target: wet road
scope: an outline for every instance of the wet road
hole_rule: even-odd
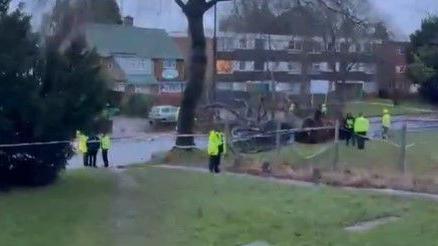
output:
[[[174,137],[168,135],[162,136],[158,132],[156,136],[145,133],[138,133],[142,130],[144,130],[144,126],[138,127],[138,129],[131,127],[127,127],[124,125],[140,125],[129,122],[129,124],[116,124],[121,125],[125,127],[118,127],[122,130],[116,129],[115,132],[116,138],[122,136],[125,137],[114,141],[111,151],[109,153],[110,164],[119,165],[125,165],[143,163],[150,160],[152,154],[171,150],[175,141]],[[408,131],[421,131],[434,130],[438,131],[438,117],[436,116],[410,117],[404,116],[397,116],[393,118],[392,130],[400,130],[405,122],[407,123]],[[382,130],[381,125],[381,118],[370,118],[371,128],[369,136],[379,138]],[[74,156],[69,162],[68,169],[73,169],[82,167],[82,156]],[[206,149],[207,143],[207,138],[196,138],[196,145],[202,149]],[[103,166],[102,158],[99,152],[98,159],[98,165]],[[142,120],[138,120],[138,122],[143,122]],[[132,136],[139,136],[137,137],[130,137]]]
[[[417,117],[407,116],[395,116],[392,120],[392,130],[401,130],[406,122],[408,132],[426,131],[430,130],[434,130],[438,131],[438,116],[421,116]],[[381,136],[382,129],[381,120],[380,116],[375,118],[370,118],[370,124],[371,122],[370,131],[370,136]]]
[[[162,136],[160,137],[134,138],[114,140],[109,155],[110,165],[126,165],[142,163],[149,161],[151,159],[151,155],[155,153],[171,150],[173,148],[175,141],[174,137],[168,136]],[[69,162],[68,169],[82,168],[82,156],[76,155]],[[196,138],[196,144],[198,148],[205,149],[207,145],[207,138]],[[98,166],[103,166],[103,162],[101,157],[101,153],[99,152],[97,160]]]

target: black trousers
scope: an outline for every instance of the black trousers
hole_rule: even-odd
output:
[[[83,164],[85,167],[89,166],[89,164],[88,159],[89,161],[88,153],[83,153]]]
[[[220,173],[220,167],[219,169],[221,158],[220,154],[215,156],[209,156],[209,171],[212,173]]]
[[[108,150],[102,149],[102,157],[104,164],[105,167],[108,167],[109,166],[108,157]]]
[[[88,155],[88,165],[92,167],[97,167],[96,165],[97,151],[92,151],[94,152],[89,152]]]
[[[349,146],[351,141],[352,146],[355,146],[356,144],[356,140],[355,135],[353,129],[346,129],[345,131],[345,135],[346,145]]]
[[[356,133],[356,135],[358,148],[359,150],[363,150],[365,149],[365,145],[367,132],[360,132]]]

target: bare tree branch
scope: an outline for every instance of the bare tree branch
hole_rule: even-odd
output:
[[[210,9],[211,8],[219,2],[232,1],[230,0],[212,0],[206,3],[206,10]]]
[[[175,0],[175,1],[179,6],[180,8],[184,10],[185,6],[184,2],[181,0]]]
[[[332,0],[332,1],[336,7],[331,6],[326,0],[317,0],[317,2],[325,8],[333,12],[340,14],[344,16],[353,22],[358,25],[363,25],[367,24],[365,20],[358,18],[360,17],[355,16],[352,14],[347,10],[342,8],[342,1],[338,0]]]

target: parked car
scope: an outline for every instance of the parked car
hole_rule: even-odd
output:
[[[157,123],[176,123],[178,117],[179,107],[172,106],[168,105],[164,105],[160,106],[153,106],[149,114],[149,119],[152,124]]]

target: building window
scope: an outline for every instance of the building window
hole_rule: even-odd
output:
[[[218,60],[216,64],[217,75],[218,74],[232,74],[233,72],[233,70],[232,61],[226,60]]]
[[[402,74],[406,73],[407,67],[406,65],[399,65],[395,67],[396,73],[401,74]]]
[[[319,63],[313,63],[312,66],[312,70],[316,72],[320,72],[321,70],[321,64]]]
[[[239,48],[242,49],[247,49],[247,40],[245,39],[240,39],[239,42]]]
[[[239,64],[239,70],[244,71],[246,68],[246,62],[244,61],[240,61]]]
[[[358,53],[362,52],[362,45],[359,43],[358,42],[355,46],[356,48],[356,52],[358,52]]]
[[[371,43],[368,43],[364,44],[364,52],[371,53],[373,49],[372,46],[372,44]]]
[[[347,52],[349,47],[349,45],[347,43],[343,42],[340,44],[340,48],[341,52]]]
[[[176,60],[168,59],[164,60],[163,61],[163,69],[176,69]]]
[[[298,41],[293,40],[289,41],[288,49],[289,48],[291,50],[302,50],[303,48],[303,43],[302,41]]]
[[[263,71],[264,69],[264,62],[260,61],[256,61],[254,64],[254,69],[257,71]]]
[[[398,55],[404,56],[406,53],[406,51],[404,47],[400,47],[396,50],[398,50]]]
[[[320,53],[322,50],[322,44],[318,42],[314,42],[312,45],[312,52],[315,53]]]
[[[255,49],[261,50],[265,49],[265,42],[266,44],[265,40],[261,39],[256,39],[255,42]]]

